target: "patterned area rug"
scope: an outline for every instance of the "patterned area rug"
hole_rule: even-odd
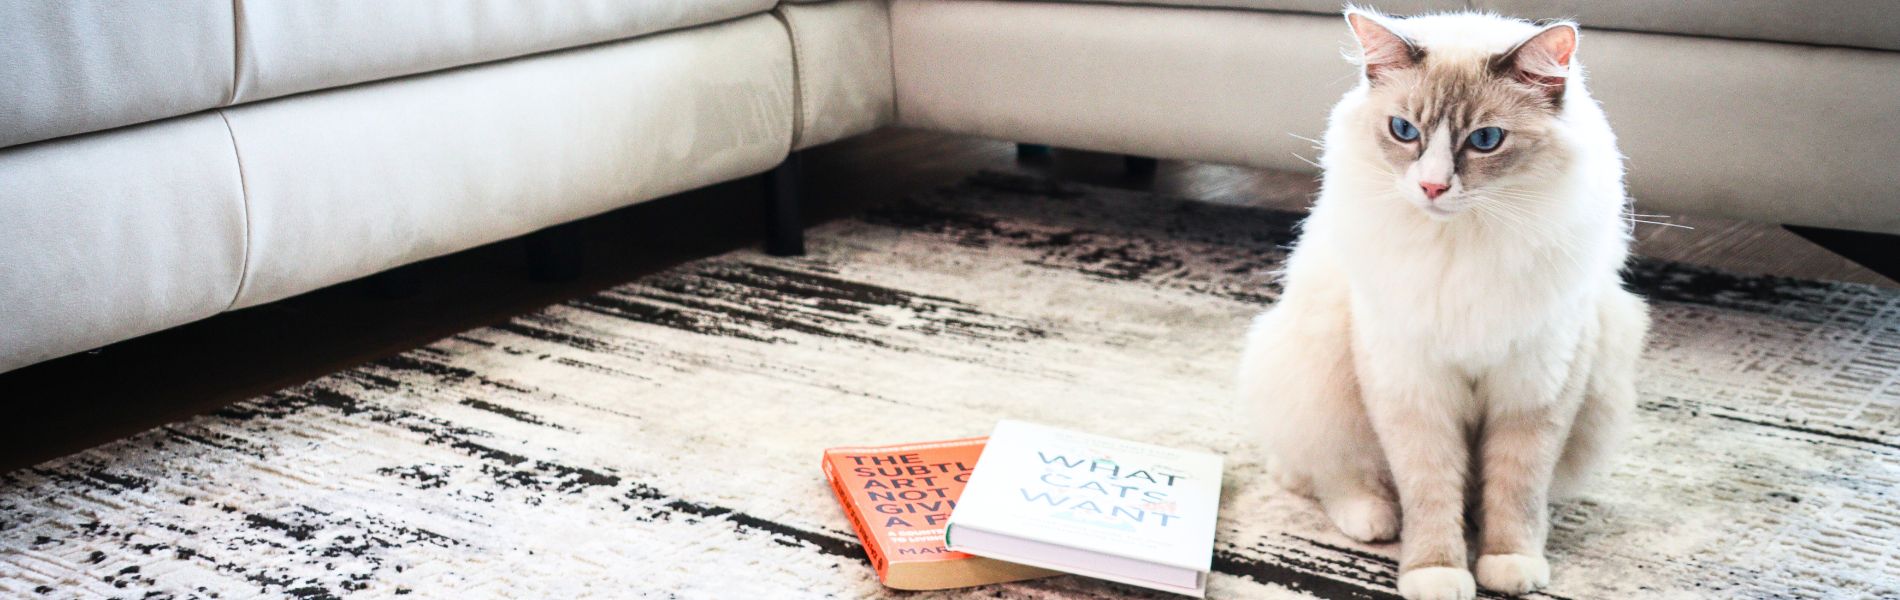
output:
[[[822,448],[980,436],[1005,416],[1229,456],[1211,598],[1393,598],[1395,546],[1354,544],[1335,532],[1313,504],[1275,489],[1232,427],[1229,379],[1246,322],[1277,296],[1267,274],[1283,256],[1296,216],[986,173],[963,183],[813,231],[810,257],[784,260],[745,251],[705,260],[77,455],[0,477],[0,596],[61,598],[406,597],[483,598],[1155,598],[1172,596],[1072,576],[936,593],[896,593],[879,587],[817,467]],[[1551,598],[1896,598],[1900,585],[1900,292],[1856,285],[1739,276],[1660,262],[1637,262],[1631,284],[1654,302],[1655,330],[1643,367],[1641,408],[1626,456],[1583,500],[1556,506]]]

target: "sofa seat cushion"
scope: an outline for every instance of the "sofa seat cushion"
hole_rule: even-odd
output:
[[[0,268],[0,372],[138,336],[214,315],[230,307],[239,286],[245,258],[246,218],[240,171],[226,122],[215,113],[204,113],[109,131],[0,150]]]
[[[1736,0],[1721,2],[1686,2],[1678,0],[1472,0],[1473,8],[1526,18],[1572,18],[1589,27],[1656,33],[1708,36],[1739,39],[1858,47],[1871,49],[1900,50],[1900,2],[1855,0]]]
[[[100,0],[0,2],[0,130],[0,147],[105,129],[170,117],[219,106],[230,98],[233,82],[233,20],[231,3],[200,0],[140,0],[132,3]]]
[[[251,306],[674,193],[763,172],[783,161],[793,136],[794,71],[791,45],[784,26],[770,15],[759,15],[714,25],[414,77],[312,93],[225,109],[243,170],[251,227],[250,252],[236,307]]]
[[[864,133],[895,121],[889,6],[885,0],[834,0],[822,3],[790,4],[778,10],[790,32],[797,64],[799,95],[795,149],[802,149]]]
[[[455,0],[345,0],[326,2],[286,2],[279,0],[238,0],[237,102],[245,102],[628,38],[721,21],[771,10],[776,0]]]

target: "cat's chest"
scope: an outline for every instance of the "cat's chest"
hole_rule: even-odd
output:
[[[1514,344],[1577,320],[1588,279],[1553,250],[1524,245],[1440,245],[1395,243],[1391,240],[1361,240],[1346,253],[1356,311],[1365,325],[1378,327],[1380,337],[1431,347],[1441,352],[1478,358],[1508,351]]]

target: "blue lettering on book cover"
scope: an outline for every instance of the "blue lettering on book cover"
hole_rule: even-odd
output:
[[[1138,531],[1137,524],[1166,527],[1179,518],[1176,503],[1171,500],[1166,490],[1187,477],[1185,473],[1159,465],[1143,468],[1125,468],[1104,453],[1092,452],[1093,456],[1073,458],[1037,451],[1045,466],[1043,474],[1038,477],[1042,490],[1033,493],[1026,487],[1019,490],[1027,503],[1059,509],[1048,517],[1110,529],[1131,532]]]

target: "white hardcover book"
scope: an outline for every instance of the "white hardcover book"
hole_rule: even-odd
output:
[[[1203,598],[1211,561],[1223,466],[1222,458],[1212,454],[1186,451],[1004,419],[994,429],[946,526],[945,543],[950,550]]]

